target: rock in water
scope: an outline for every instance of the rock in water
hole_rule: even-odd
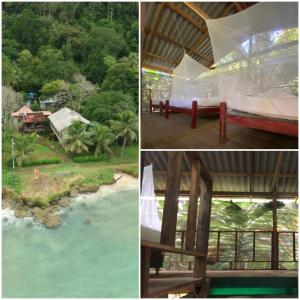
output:
[[[70,199],[66,197],[64,197],[57,202],[59,206],[60,205],[62,207],[66,207],[70,205]]]
[[[32,211],[34,217],[39,223],[43,223],[44,220],[46,216],[46,212],[42,209],[38,207],[35,207]]]
[[[15,216],[19,218],[31,217],[32,215],[31,211],[29,209],[23,208],[17,208],[19,209],[15,209]]]
[[[61,216],[58,214],[51,214],[53,215],[48,215],[45,220],[44,223],[48,228],[54,228],[60,225],[61,223]]]
[[[79,191],[77,189],[73,188],[70,190],[69,196],[71,197],[75,197],[79,195]]]

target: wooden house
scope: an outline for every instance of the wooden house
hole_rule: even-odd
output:
[[[17,111],[12,113],[11,115],[16,121],[20,127],[20,129],[24,132],[37,132],[39,133],[44,132],[45,128],[45,123],[50,115],[51,115],[51,112],[47,111],[32,111],[28,106],[24,105]]]

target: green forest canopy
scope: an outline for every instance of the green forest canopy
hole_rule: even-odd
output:
[[[137,111],[138,97],[138,3],[100,3],[90,2],[74,3],[55,2],[51,3],[3,3],[3,26],[2,30],[3,44],[3,85],[12,87],[15,91],[22,94],[23,102],[26,102],[28,93],[33,93],[42,100],[55,96],[61,100],[61,106],[67,106],[78,111],[91,121],[106,122],[109,118],[102,114],[104,118],[94,113],[95,105],[112,116],[124,110]],[[71,95],[69,100],[65,95]]]

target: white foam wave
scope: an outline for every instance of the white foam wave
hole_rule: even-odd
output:
[[[117,192],[129,190],[134,190],[138,188],[138,180],[135,178],[129,175],[121,173],[115,173],[114,178],[117,181],[113,184],[105,185],[100,186],[99,190],[97,192],[93,193],[81,194],[73,199],[77,202],[79,201],[83,201],[88,202],[86,201],[92,202],[109,195]]]

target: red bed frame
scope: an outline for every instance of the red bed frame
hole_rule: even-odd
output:
[[[196,128],[197,118],[199,116],[204,115],[215,114],[219,114],[219,106],[213,106],[207,107],[201,106],[203,107],[198,107],[198,105],[197,101],[193,101],[192,104],[192,108],[185,108],[170,106],[169,104],[169,100],[167,100],[165,106],[165,118],[168,119],[169,117],[169,113],[172,112],[176,112],[190,114],[191,116],[191,127],[192,129]]]
[[[227,110],[227,106],[226,102],[220,102],[220,113],[219,132],[220,140],[225,142],[226,138],[226,128],[228,123],[230,123],[255,129],[277,133],[295,137],[298,137],[298,122],[285,122],[282,120],[278,120],[270,118],[264,117],[258,118],[254,118],[250,116],[246,116],[229,114]]]
[[[165,107],[164,103],[161,101],[160,100],[159,104],[153,104],[152,100],[150,99],[149,105],[149,109],[150,113],[151,113],[157,109],[158,109],[161,115],[163,114],[163,111]]]

